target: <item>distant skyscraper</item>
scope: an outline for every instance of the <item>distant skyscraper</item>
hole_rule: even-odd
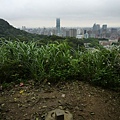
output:
[[[60,35],[60,18],[57,18],[56,21],[56,25],[57,35]]]
[[[98,38],[100,35],[100,24],[96,24],[96,22],[93,26],[93,33],[96,38]]]
[[[107,25],[105,23],[103,26],[102,24],[101,34],[101,38],[106,38],[107,34]]]
[[[96,22],[93,26],[93,31],[97,31],[97,27]]]
[[[77,30],[75,29],[70,29],[69,32],[69,36],[72,37],[76,37],[77,33]]]
[[[106,31],[107,29],[107,25],[103,25],[102,28],[103,31]]]
[[[100,30],[100,25],[95,23],[93,26],[93,31],[97,31]]]
[[[100,30],[100,24],[97,24],[97,30]]]

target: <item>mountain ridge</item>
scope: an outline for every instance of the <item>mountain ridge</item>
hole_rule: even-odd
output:
[[[5,20],[1,18],[0,19],[0,38],[4,38],[8,40],[9,38],[9,40],[13,40],[28,41],[35,39],[33,38],[38,39],[40,39],[45,36],[34,34],[32,34],[27,32],[14,27],[15,26],[10,25],[9,22],[8,22]]]

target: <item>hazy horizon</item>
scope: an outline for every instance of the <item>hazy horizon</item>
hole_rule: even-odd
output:
[[[107,24],[109,28],[110,27],[120,27],[120,21],[119,23],[120,18],[120,14],[119,13],[120,9],[119,4],[120,6],[120,1],[118,0],[106,0],[102,1],[98,0],[85,0],[87,1],[81,0],[43,0],[45,1],[39,0],[0,0],[1,4],[0,5],[0,16],[1,18],[6,20],[7,21],[12,25],[18,28],[21,28],[22,26],[31,27],[55,27],[56,18],[60,18],[61,20],[61,27],[92,27],[94,23],[100,24],[102,26],[103,24]]]

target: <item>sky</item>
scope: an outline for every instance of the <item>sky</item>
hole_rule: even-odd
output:
[[[12,25],[19,28],[23,26],[30,27],[55,27],[56,22],[56,18],[60,18],[61,22],[61,27],[92,27],[94,23],[100,24],[102,26],[103,24],[107,24],[109,28],[110,27],[120,27],[120,0],[0,0],[0,18],[4,19],[10,23]]]

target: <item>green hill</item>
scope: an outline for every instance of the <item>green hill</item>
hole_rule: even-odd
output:
[[[0,19],[0,38],[4,38],[8,40],[8,39],[11,40],[15,40],[28,41],[34,39],[40,39],[44,37],[44,36],[33,34],[28,33],[22,30],[16,28],[11,25],[6,21],[4,19]]]
[[[11,25],[6,21],[2,19],[0,19],[0,35],[1,37],[12,36],[24,35],[27,34],[27,33],[21,30],[17,29]]]
[[[74,37],[72,38],[73,37],[68,37],[68,38],[52,35],[54,36],[47,36],[43,35],[33,34],[27,32],[16,28],[11,25],[6,21],[2,19],[0,19],[0,38],[1,38],[0,40],[4,39],[12,41],[17,41],[15,40],[19,41],[17,40],[22,41],[37,41],[37,43],[41,45],[41,44],[44,45],[42,44],[55,43],[57,40],[57,42],[61,42],[65,41],[71,46],[75,48],[78,48],[78,46],[82,46],[82,47],[84,46],[83,41],[83,40],[78,39]]]

